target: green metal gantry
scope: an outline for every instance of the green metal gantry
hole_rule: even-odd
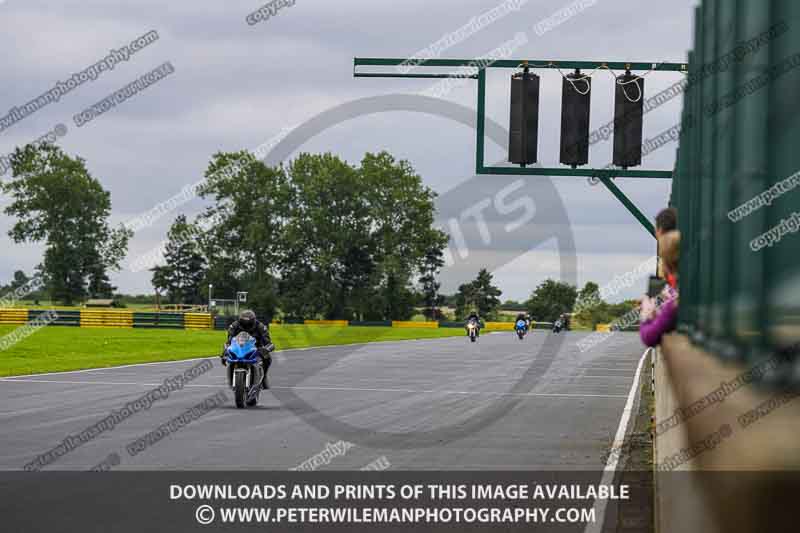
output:
[[[476,173],[480,175],[570,176],[595,178],[605,185],[609,190],[647,230],[651,235],[656,236],[653,224],[613,182],[613,178],[641,178],[672,179],[672,171],[638,169],[556,168],[541,168],[484,166],[486,107],[486,70],[490,68],[587,70],[594,69],[676,72],[687,72],[688,64],[663,62],[655,63],[633,62],[589,61],[518,60],[454,59],[432,59],[422,60],[390,58],[354,58],[354,77],[383,78],[444,79],[448,78],[471,79],[477,82]],[[455,75],[451,73],[383,72],[359,72],[358,67],[395,67],[409,64],[412,68],[427,67],[467,67],[478,70],[476,74],[464,75]]]

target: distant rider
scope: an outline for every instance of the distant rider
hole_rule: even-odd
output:
[[[468,333],[468,327],[470,323],[474,322],[476,326],[476,337],[479,337],[480,334],[481,324],[480,318],[476,311],[473,311],[468,317],[465,324],[465,329]]]
[[[245,310],[240,313],[237,321],[233,322],[228,329],[228,336],[226,344],[226,350],[232,341],[239,333],[246,332],[255,339],[258,350],[263,362],[264,376],[262,386],[264,390],[269,388],[267,377],[267,373],[271,365],[271,353],[275,348],[270,336],[268,326],[258,320],[254,312],[250,310]],[[224,366],[227,360],[223,351],[222,358],[222,362]]]
[[[554,324],[553,327],[553,331],[556,333],[560,333],[566,326],[565,321],[566,323],[566,318],[564,314],[561,314]]]
[[[519,323],[517,322],[522,321],[525,323],[525,329],[526,333],[530,328],[530,325],[531,321],[529,316],[525,313],[519,313],[516,318],[515,323]]]

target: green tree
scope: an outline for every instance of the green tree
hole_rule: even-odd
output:
[[[112,285],[108,276],[104,269],[95,264],[88,269],[88,287],[87,291],[90,298],[100,298],[109,299],[113,298],[116,287]]]
[[[473,283],[466,283],[460,285],[457,293],[455,297],[455,314],[456,320],[463,320],[467,318],[472,311],[477,311],[475,288]]]
[[[497,318],[497,311],[501,303],[499,298],[502,294],[501,290],[492,284],[493,276],[485,269],[481,269],[474,283],[477,307],[480,316],[488,320],[492,320]]]
[[[367,186],[359,176],[358,170],[330,153],[318,155],[302,154],[289,165],[289,221],[285,230],[286,255],[281,264],[284,293],[284,310],[291,314],[309,318],[318,316],[333,319],[348,319],[369,310],[366,302],[362,301],[370,292],[361,289],[375,285],[375,242],[371,235],[372,225],[369,206],[366,199]]]
[[[577,298],[577,288],[569,284],[556,281],[551,279],[547,279],[538,286],[533,292],[526,304],[529,313],[534,320],[545,321],[554,321],[563,313],[568,313],[572,310]]]
[[[577,322],[593,330],[598,323],[607,323],[607,318],[609,315],[609,305],[601,299],[600,295],[599,286],[595,283],[590,281],[579,291],[573,311]]]
[[[19,288],[24,286],[32,280],[22,270],[18,270],[14,272],[13,277],[9,284],[3,285],[1,290],[4,292],[10,291],[14,291]]]
[[[284,250],[284,231],[288,206],[287,176],[283,167],[269,168],[247,151],[232,153],[219,153],[214,155],[206,172],[206,180],[199,191],[201,197],[212,200],[213,204],[200,218],[197,225],[204,228],[199,239],[208,263],[206,281],[214,285],[214,294],[230,298],[238,291],[248,291],[252,296],[248,304],[257,309],[265,319],[274,314],[277,297],[277,280],[278,266]]]
[[[45,243],[44,259],[40,267],[50,298],[69,305],[84,298],[94,292],[105,294],[114,289],[108,281],[108,272],[120,270],[120,262],[125,255],[131,232],[123,227],[112,229],[108,222],[111,212],[111,196],[88,171],[84,160],[70,157],[53,144],[19,147],[12,156],[12,180],[2,185],[2,190],[12,197],[12,203],[4,209],[4,213],[17,219],[8,235],[16,242]]]
[[[463,320],[473,311],[477,311],[481,318],[485,320],[492,320],[497,318],[497,312],[501,303],[499,298],[502,294],[501,290],[492,284],[493,276],[485,269],[481,269],[476,279],[470,283],[460,285],[456,300],[456,316],[458,320]]]
[[[14,290],[23,286],[27,284],[31,280],[22,270],[18,270],[14,272],[13,279],[10,285],[10,289]]]
[[[637,307],[639,303],[634,300],[613,304],[604,301],[600,296],[599,286],[593,282],[587,282],[583,289],[579,292],[574,309],[576,321],[582,325],[593,329],[599,324],[607,324],[611,323]]]
[[[179,215],[170,227],[164,249],[164,265],[153,267],[152,285],[157,289],[167,294],[169,300],[174,303],[199,304],[204,301],[203,290],[205,284],[207,263],[198,241],[198,229],[193,225],[189,223],[184,215]]]
[[[421,284],[421,302],[423,306],[423,314],[427,320],[440,320],[442,317],[442,309],[445,298],[439,294],[441,284],[438,280],[438,276],[442,267],[445,263],[443,257],[443,249],[438,246],[432,246],[425,255],[420,273],[419,283]]]
[[[359,175],[364,185],[373,229],[372,234],[376,248],[375,255],[378,279],[378,300],[383,302],[383,319],[407,319],[413,315],[413,296],[410,288],[413,275],[420,272],[425,266],[426,257],[435,249],[443,250],[449,238],[434,227],[436,193],[424,185],[421,178],[407,161],[398,161],[386,151],[375,154],[367,153],[361,161]]]
[[[527,309],[524,303],[522,303],[512,300],[506,300],[501,306],[501,310],[512,311],[524,311]]]
[[[289,213],[284,235],[285,255],[281,265],[282,308],[291,315],[322,316],[326,318],[407,319],[413,315],[415,298],[410,286],[413,275],[425,268],[426,257],[445,246],[447,237],[433,228],[435,193],[426,187],[407,162],[394,160],[388,153],[366,154],[359,167],[355,167],[330,154],[302,154],[288,167]]]
[[[435,193],[426,186],[406,161],[397,162],[388,153],[366,154],[359,166],[353,166],[331,154],[301,154],[286,167],[269,168],[246,152],[215,154],[206,173],[207,180],[199,193],[214,203],[203,218],[216,221],[203,235],[203,248],[209,261],[208,280],[215,285],[215,295],[218,286],[260,294],[264,302],[276,303],[287,317],[402,319],[413,315],[416,300],[411,281],[425,269],[429,256],[446,245],[447,236],[433,228]]]
[[[584,288],[579,291],[575,305],[576,309],[590,308],[602,302],[600,295],[599,286],[595,283],[590,281],[585,284]]]

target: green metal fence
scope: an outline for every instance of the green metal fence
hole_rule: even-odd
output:
[[[694,48],[689,54],[689,83],[685,95],[680,143],[673,184],[671,203],[678,208],[682,245],[680,272],[680,330],[690,335],[695,343],[728,359],[751,361],[768,353],[783,352],[795,354],[800,337],[800,239],[800,187],[792,191],[793,177],[800,169],[800,4],[797,0],[704,0],[696,10]],[[796,374],[788,363],[775,377],[784,382]],[[733,51],[736,61],[725,61]]]

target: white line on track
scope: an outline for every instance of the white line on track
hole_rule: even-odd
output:
[[[614,440],[611,450],[620,449],[624,444],[624,440],[632,414],[635,401],[638,392],[641,373],[645,359],[652,349],[648,348],[640,358],[636,371],[633,383],[629,392],[627,399]],[[605,518],[605,513],[608,500],[595,501],[596,518],[595,522],[587,524],[584,533],[599,533],[603,529]],[[609,458],[606,464],[600,484],[611,485],[614,480],[619,461],[619,454],[614,453],[610,453]]]
[[[297,387],[284,387],[276,386],[271,388],[281,390],[331,391],[338,392],[366,392],[457,395],[492,396],[527,397],[552,397],[575,398],[626,398],[626,396],[620,395],[590,394],[526,393],[511,393],[484,391],[425,390],[384,388],[329,387],[313,387],[309,386]],[[114,382],[82,381],[44,380],[21,378],[1,378],[0,383],[38,383],[111,386],[126,386],[157,387],[164,383]],[[217,388],[226,386],[222,384],[209,385],[196,384],[184,385],[184,388]]]

